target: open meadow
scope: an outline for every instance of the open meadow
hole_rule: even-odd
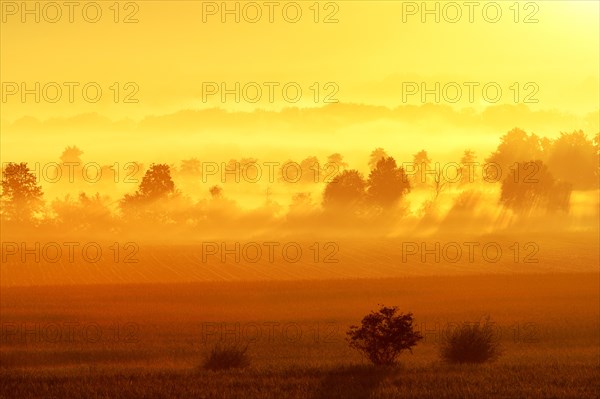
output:
[[[548,273],[403,277],[399,278],[241,282],[202,282],[170,284],[84,285],[1,288],[2,335],[0,396],[4,398],[60,398],[71,397],[118,398],[159,398],[182,397],[209,398],[484,398],[597,398],[599,393],[599,275],[595,273]],[[403,353],[396,367],[374,367],[347,346],[344,332],[379,304],[394,304],[415,314],[415,327],[426,337],[411,353]],[[451,365],[440,362],[437,348],[442,335],[456,323],[478,321],[490,315],[504,351],[496,362],[482,365]],[[214,345],[235,342],[247,344],[251,364],[245,369],[212,371],[201,368],[203,358]]]

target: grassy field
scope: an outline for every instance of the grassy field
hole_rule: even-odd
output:
[[[38,255],[47,252],[47,256],[28,255],[20,248],[35,249],[32,238],[3,238],[3,241],[15,243],[16,251],[10,255],[5,250],[0,271],[0,284],[4,286],[175,283],[225,281],[265,281],[328,280],[353,278],[362,279],[452,275],[598,272],[600,240],[595,232],[563,233],[545,232],[533,234],[529,233],[493,234],[480,236],[436,235],[436,239],[422,237],[362,239],[356,238],[333,239],[329,237],[252,238],[238,241],[214,239],[198,242],[166,244],[120,240],[118,256],[115,251],[114,241],[97,243],[103,255],[91,261],[95,254],[93,249],[87,259],[83,256],[83,246],[96,243],[93,239],[85,240],[73,238],[39,240]],[[286,260],[283,247],[290,244],[300,249],[300,255],[295,260],[295,248],[290,249]],[[69,259],[67,242],[75,242],[79,244],[73,251],[73,260]],[[271,258],[266,243],[277,243]],[[212,255],[204,246],[208,244],[218,246]],[[55,260],[55,247],[61,248],[62,255]],[[256,256],[255,247],[261,248],[260,256]],[[471,250],[466,243],[475,244]]]
[[[42,286],[38,287],[3,287],[0,292],[2,323],[0,396],[7,398],[54,398],[77,397],[107,398],[172,397],[216,398],[483,398],[597,398],[599,394],[599,275],[595,273],[555,273],[551,274],[509,274],[341,280],[238,282],[207,282],[179,284]],[[348,348],[344,338],[348,327],[379,304],[398,305],[401,311],[413,311],[416,326],[426,338],[411,353],[403,353],[397,367],[374,367]],[[439,361],[438,346],[441,335],[457,322],[477,322],[489,314],[505,351],[495,364],[450,366]],[[250,366],[244,370],[210,371],[200,368],[204,356],[216,343],[233,342],[249,343]]]

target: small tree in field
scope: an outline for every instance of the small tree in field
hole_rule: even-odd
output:
[[[347,337],[350,347],[359,351],[376,365],[390,365],[395,363],[397,358],[403,350],[408,350],[412,352],[412,347],[416,345],[423,337],[419,332],[413,330],[413,317],[412,313],[402,314],[397,314],[397,307],[390,307],[382,306],[378,312],[372,312],[364,317],[360,327],[354,325],[350,327],[347,333]]]

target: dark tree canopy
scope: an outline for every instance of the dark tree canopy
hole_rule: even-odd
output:
[[[598,188],[598,160],[597,149],[592,141],[580,130],[572,133],[563,133],[551,144],[548,160],[548,167],[556,178],[565,181],[572,183],[574,189],[589,189]]]
[[[158,199],[174,192],[175,187],[170,172],[170,167],[165,164],[152,164],[145,174],[140,184],[138,192],[142,196],[149,199]]]
[[[67,146],[61,155],[60,159],[62,163],[76,163],[81,164],[81,160],[80,156],[84,153],[76,146],[72,146],[74,147]]]
[[[362,175],[357,170],[346,170],[334,178],[326,187],[323,196],[323,206],[327,209],[344,209],[356,207],[364,200],[366,187],[366,183]]]
[[[304,159],[300,162],[300,168],[302,172],[300,181],[307,183],[317,183],[321,178],[321,166],[317,157],[315,156],[311,156]]]
[[[379,311],[370,313],[363,318],[360,327],[352,325],[347,333],[347,337],[350,347],[359,351],[376,365],[389,365],[394,363],[402,351],[407,350],[412,351],[412,349],[423,337],[419,332],[413,330],[413,317],[412,313],[402,314],[397,314],[397,307],[390,307],[382,306]]]
[[[568,210],[568,201],[570,197],[571,188],[570,184],[558,182],[556,180],[549,171],[546,165],[540,160],[529,162],[524,162],[518,163],[511,168],[511,173],[503,180],[501,188],[501,196],[500,200],[503,205],[518,212],[528,212],[535,209],[544,209],[553,210],[557,209]]]
[[[396,162],[391,156],[386,158],[381,158],[374,169],[370,173],[367,184],[368,185],[367,192],[370,200],[376,204],[385,207],[391,207],[396,203],[406,194],[410,191],[410,183],[403,168],[397,167]]]
[[[527,162],[532,160],[543,159],[543,148],[539,137],[534,134],[528,134],[524,131],[515,127],[501,138],[501,142],[493,153],[485,161],[489,163],[496,163],[502,168],[503,174],[508,173],[509,167],[516,162]]]
[[[35,175],[31,172],[26,163],[11,163],[7,164],[3,170],[2,181],[3,214],[12,220],[22,221],[32,219],[33,213],[41,208],[43,201],[43,193],[41,187],[37,183]]]
[[[152,164],[145,174],[141,182],[137,191],[133,195],[127,194],[125,196],[121,201],[121,206],[126,206],[135,204],[148,203],[167,198],[171,194],[175,193],[175,186],[171,177],[170,168],[167,164]]]
[[[507,175],[517,164],[537,160],[543,161],[547,166],[551,174],[560,181],[571,184],[573,189],[580,190],[598,189],[599,170],[598,165],[598,145],[594,142],[596,138],[590,139],[581,130],[570,133],[561,133],[557,139],[552,140],[545,137],[541,138],[534,134],[528,134],[521,129],[515,128],[502,137],[499,146],[486,160],[486,162],[495,163],[501,167],[503,176]]]
[[[369,162],[369,166],[370,170],[374,170],[381,159],[387,158],[388,156],[386,152],[383,148],[379,147],[372,151],[370,155]]]
[[[348,168],[349,164],[343,160],[343,156],[339,153],[335,153],[330,155],[329,155],[327,159],[327,163],[335,165],[335,170],[338,171],[342,171]],[[323,165],[324,172],[327,172],[328,168],[326,163],[326,165]]]

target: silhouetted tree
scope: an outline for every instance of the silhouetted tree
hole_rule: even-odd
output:
[[[322,171],[322,165],[320,165],[318,158],[314,156],[309,156],[298,163],[292,160],[285,161],[279,168],[279,180],[286,183],[316,183],[323,180]]]
[[[61,155],[60,159],[62,163],[77,163],[81,165],[81,161],[80,156],[84,153],[78,147],[74,146],[73,147],[67,146]]]
[[[322,165],[321,172],[320,181],[323,182],[328,183],[332,181],[334,177],[335,177],[345,170],[348,170],[349,164],[343,160],[343,156],[339,153],[335,153],[328,156],[326,163]]]
[[[447,188],[448,182],[442,172],[440,168],[434,172],[432,186],[434,190],[434,201],[437,200],[437,199],[443,190]]]
[[[554,183],[553,192],[549,197],[548,202],[547,209],[551,211],[558,211],[569,212],[571,195],[573,188],[572,184],[570,182],[558,181]]]
[[[410,183],[402,167],[397,167],[396,162],[391,156],[386,158],[381,158],[374,169],[370,172],[367,184],[367,192],[370,200],[376,204],[385,207],[391,207],[401,199],[403,195],[407,194],[410,190]]]
[[[26,163],[14,163],[10,162],[3,168],[2,181],[2,192],[1,196],[3,201],[2,213],[8,220],[21,221],[31,220],[35,212],[41,210],[43,203],[43,193],[41,187],[37,184],[35,175],[31,172]]]
[[[372,151],[370,155],[369,162],[369,166],[370,170],[374,170],[381,159],[389,157],[388,156],[386,152],[383,148],[379,147]]]
[[[215,199],[221,199],[223,196],[223,190],[220,186],[216,185],[214,185],[209,189],[209,193],[210,193],[212,198]]]
[[[550,198],[555,195],[558,186],[561,190],[569,189],[566,187],[556,185],[556,181],[545,165],[541,160],[529,162],[521,162],[511,168],[511,173],[503,180],[501,188],[501,196],[500,200],[502,204],[509,208],[519,212],[527,212],[537,208],[546,209],[552,208]],[[564,192],[560,194],[564,197],[566,195]],[[570,190],[568,194],[570,197]]]
[[[300,181],[306,183],[317,183],[322,178],[321,173],[321,167],[318,158],[314,156],[310,156],[301,161],[300,165],[302,172],[302,176]]]
[[[199,160],[195,158],[191,158],[191,159],[181,161],[180,172],[181,174],[188,175],[198,176],[201,172],[201,163]]]
[[[151,164],[149,169],[146,172],[140,184],[138,189],[133,195],[127,194],[124,197],[121,201],[121,206],[126,207],[129,205],[150,203],[160,199],[164,199],[169,195],[175,193],[175,186],[171,177],[169,165],[163,164]]]
[[[421,149],[421,151],[413,155],[413,167],[415,172],[413,176],[414,186],[427,186],[427,172],[431,164],[431,161],[428,156],[427,151]]]
[[[460,174],[460,185],[463,185],[475,182],[476,176],[476,168],[475,164],[476,160],[475,152],[469,149],[466,149],[460,161],[461,167]]]
[[[413,317],[412,313],[402,314],[397,314],[397,307],[390,307],[382,306],[378,312],[372,312],[363,318],[360,327],[354,325],[350,327],[347,333],[347,339],[351,348],[358,350],[376,365],[387,365],[394,364],[402,351],[407,350],[412,351],[412,347],[416,345],[423,337],[419,332],[413,330]]]
[[[502,171],[502,177],[506,175],[514,164],[520,162],[527,162],[533,160],[545,160],[545,155],[539,137],[533,133],[528,135],[525,131],[515,128],[502,136],[501,141],[496,150],[485,161],[489,163],[494,163],[501,167]]]
[[[339,153],[335,153],[328,156],[327,161],[329,163],[337,165],[337,168],[340,172],[344,170],[349,167],[349,164],[343,160],[343,156]]]
[[[327,209],[343,209],[354,208],[362,203],[365,196],[366,182],[360,173],[355,170],[347,170],[334,178],[326,187],[323,196],[323,206]]]
[[[574,189],[580,190],[598,188],[598,156],[592,140],[588,139],[582,130],[569,133],[561,133],[559,138],[553,141],[548,159],[548,167],[554,176],[558,179],[572,183]]]
[[[152,164],[145,174],[140,184],[138,192],[141,196],[153,200],[158,199],[174,192],[175,188],[170,172],[170,167],[165,164]]]

